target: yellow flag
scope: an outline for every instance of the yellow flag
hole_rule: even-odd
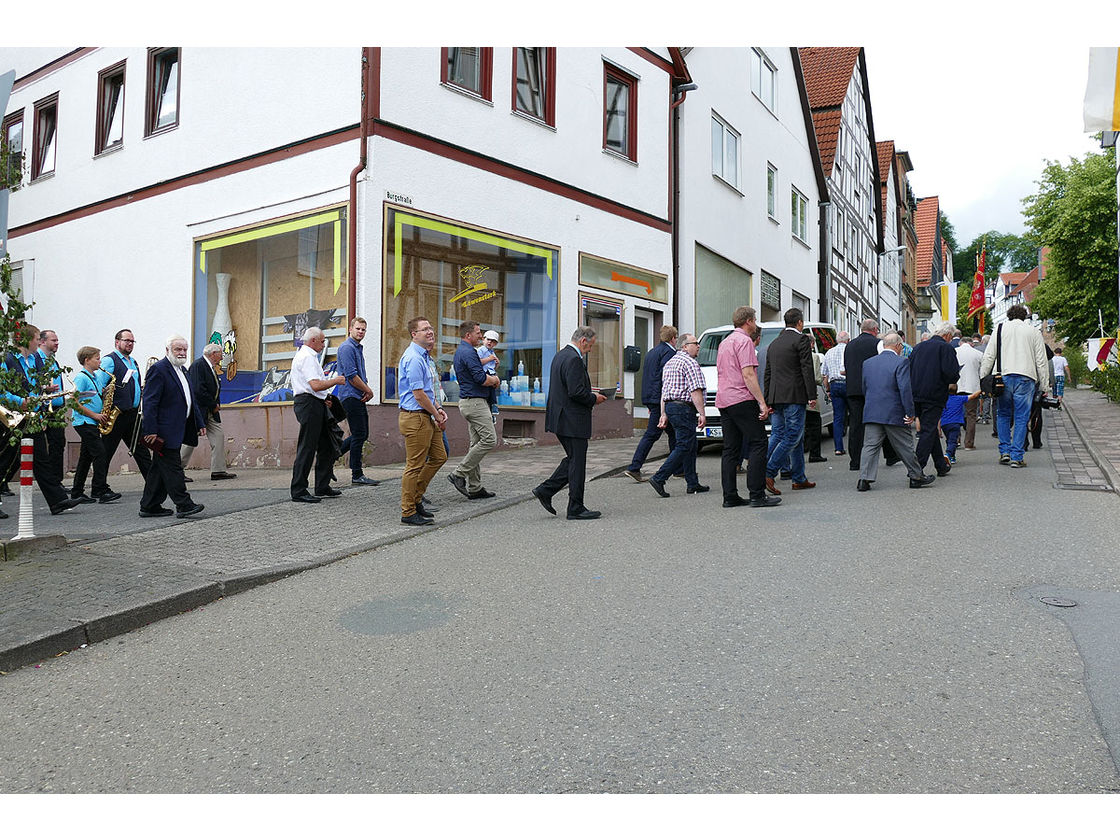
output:
[[[1095,47],[1090,49],[1088,80],[1084,102],[1084,130],[1088,133],[1100,131],[1120,131],[1120,47]]]

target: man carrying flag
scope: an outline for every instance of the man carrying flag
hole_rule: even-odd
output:
[[[979,333],[984,335],[985,323],[984,313],[985,307],[985,272],[986,238],[978,259],[977,269],[971,294],[967,317],[972,318],[980,312]]]

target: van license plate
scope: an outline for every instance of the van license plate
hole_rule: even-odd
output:
[[[722,439],[722,427],[716,426],[718,427],[705,427],[704,432],[704,436],[707,438],[718,438]]]

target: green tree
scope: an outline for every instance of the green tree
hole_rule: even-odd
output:
[[[1067,166],[1049,160],[1038,182],[1038,192],[1024,199],[1024,213],[1032,238],[1049,246],[1045,279],[1038,288],[1031,305],[1041,317],[1056,319],[1058,335],[1065,335],[1071,343],[1079,343],[1098,333],[1098,310],[1101,310],[1106,332],[1113,332],[1118,320],[1117,282],[1117,208],[1115,148],[1109,148],[1100,153],[1089,153],[1082,159],[1071,158]]]

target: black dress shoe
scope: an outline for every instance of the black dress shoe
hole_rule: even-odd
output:
[[[741,506],[749,506],[749,501],[738,496],[729,499],[725,498],[722,504],[723,508],[731,508]]]
[[[306,492],[301,495],[292,497],[292,502],[309,503],[319,503],[321,499]]]
[[[104,504],[114,502],[122,498],[122,494],[110,491],[101,495],[96,501],[99,503]]]
[[[418,512],[406,517],[401,516],[401,523],[406,525],[415,526],[433,525],[435,520],[423,516]]]
[[[688,495],[689,494],[709,492],[710,487],[706,485],[698,484],[691,487],[688,487],[686,491]]]
[[[82,503],[77,499],[68,498],[57,504],[50,507],[50,511],[52,515],[56,515],[75,507],[76,507]]]
[[[538,488],[533,488],[532,495],[537,498],[537,499],[547,512],[553,515],[558,514],[551,503],[551,497],[546,495]]]
[[[809,460],[808,458],[809,463],[818,463],[827,462],[828,458],[821,456],[810,456]]]
[[[192,478],[188,476],[184,476],[184,482],[188,483],[192,483],[193,482]]]
[[[177,518],[183,518],[202,512],[204,509],[204,505],[196,503],[191,506],[190,507],[178,510],[175,514]]]
[[[910,478],[909,485],[910,489],[920,489],[932,485],[935,480],[935,476],[931,475],[924,475],[919,479]]]
[[[459,492],[464,496],[469,496],[465,477],[452,473],[447,476],[448,481]]]
[[[433,509],[425,506],[421,503],[416,503],[416,513],[422,517],[430,520],[434,520],[433,513]]]
[[[9,518],[9,515],[2,510],[0,510],[0,520]]]
[[[316,490],[314,494],[317,497],[337,497],[342,495],[341,491],[335,489],[328,486],[325,490]]]
[[[381,481],[371,479],[363,475],[352,479],[351,484],[355,486],[378,486]]]
[[[862,492],[865,491],[869,491],[871,488],[871,481],[863,479],[857,480],[857,490]]]
[[[658,495],[664,498],[670,497],[670,494],[665,490],[663,481],[658,480],[651,476],[648,480],[648,484],[653,488]]]
[[[601,515],[600,511],[585,509],[574,514],[570,512],[566,515],[568,520],[587,520],[598,519]]]
[[[99,500],[90,497],[83,493],[78,496],[71,496],[71,499],[75,500],[81,504],[95,503]]]
[[[153,510],[140,509],[139,514],[140,518],[149,518],[170,516],[175,512],[169,509],[160,507]]]
[[[0,484],[0,496],[6,496],[11,497],[16,495],[9,487],[7,483],[2,483],[4,484]]]
[[[231,479],[236,478],[236,474],[231,473],[224,471],[219,472],[212,472],[210,477],[212,481],[223,480]]]
[[[484,488],[480,488],[479,490],[468,494],[466,498],[473,500],[496,497],[495,493],[488,491]]]
[[[778,497],[765,496],[757,499],[751,499],[749,502],[750,507],[767,507],[781,505],[782,499]]]

